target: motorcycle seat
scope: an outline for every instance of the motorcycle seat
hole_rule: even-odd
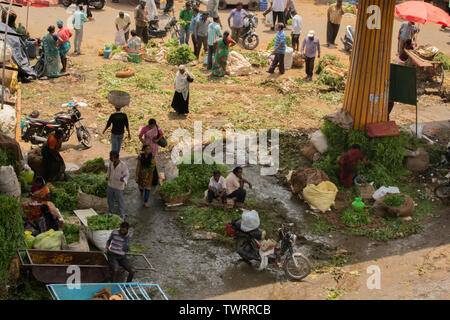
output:
[[[44,120],[36,118],[29,118],[28,120],[31,122],[36,123],[38,122],[44,124],[56,124],[56,121],[54,120]]]

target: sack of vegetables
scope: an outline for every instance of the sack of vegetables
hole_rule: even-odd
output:
[[[61,231],[55,231],[51,228],[50,230],[44,233],[42,233],[36,236],[33,246],[34,249],[49,250],[61,250],[61,242],[63,234],[63,232]]]
[[[110,214],[105,214],[101,215],[96,215],[87,217],[88,227],[88,239],[100,250],[105,251],[106,243],[112,231],[119,228],[121,223],[122,223],[122,219],[116,215]]]
[[[183,178],[179,176],[172,180],[173,181],[168,181],[164,182],[162,186],[157,190],[160,195],[162,200],[168,205],[180,204],[184,203],[189,199],[191,192],[186,186],[186,182]]]

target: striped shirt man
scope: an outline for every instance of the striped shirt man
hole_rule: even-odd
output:
[[[275,49],[281,44],[280,48],[274,53],[281,54],[285,54],[286,50],[286,36],[284,31],[282,30],[278,32],[275,39],[274,47]]]
[[[127,251],[129,250],[129,239],[131,235],[129,231],[126,235],[122,235],[120,232],[120,228],[116,230],[112,231],[108,240],[109,242],[110,240],[110,244],[109,251],[113,253],[121,256],[125,256]]]
[[[213,45],[217,38],[222,36],[222,32],[219,24],[215,22],[213,22],[209,24],[208,29],[208,46],[213,46]]]

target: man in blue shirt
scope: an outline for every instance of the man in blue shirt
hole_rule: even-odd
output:
[[[280,74],[284,74],[285,71],[284,66],[284,60],[286,49],[286,36],[284,30],[284,24],[282,23],[278,23],[277,28],[278,32],[275,38],[274,49],[275,50],[271,53],[275,55],[275,56],[273,61],[268,71],[267,72],[271,74],[273,74],[276,67],[278,66]]]
[[[214,51],[214,43],[217,39],[218,38],[222,36],[222,32],[219,23],[220,22],[219,17],[214,17],[213,19],[213,23],[209,24],[208,29],[208,54],[207,65],[207,69],[210,70],[212,69],[212,63]]]
[[[399,56],[403,51],[403,48],[407,40],[412,40],[410,41],[414,42],[415,35],[418,31],[417,27],[416,27],[414,22],[410,21],[407,21],[403,22],[399,30],[398,37],[398,52]]]
[[[80,55],[81,53],[81,45],[83,34],[83,23],[87,21],[87,17],[85,13],[83,11],[83,6],[79,6],[75,12],[73,16],[72,23],[75,31],[74,42],[74,50],[75,54]]]

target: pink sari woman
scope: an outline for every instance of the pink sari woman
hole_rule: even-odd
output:
[[[147,126],[142,127],[142,128],[139,134],[139,138],[141,142],[145,145],[147,145],[150,147],[150,151],[154,157],[155,161],[157,161],[158,157],[158,144],[159,140],[163,138],[163,133],[161,129],[157,126],[156,121],[155,119],[150,119]],[[157,136],[160,135],[159,137]]]

